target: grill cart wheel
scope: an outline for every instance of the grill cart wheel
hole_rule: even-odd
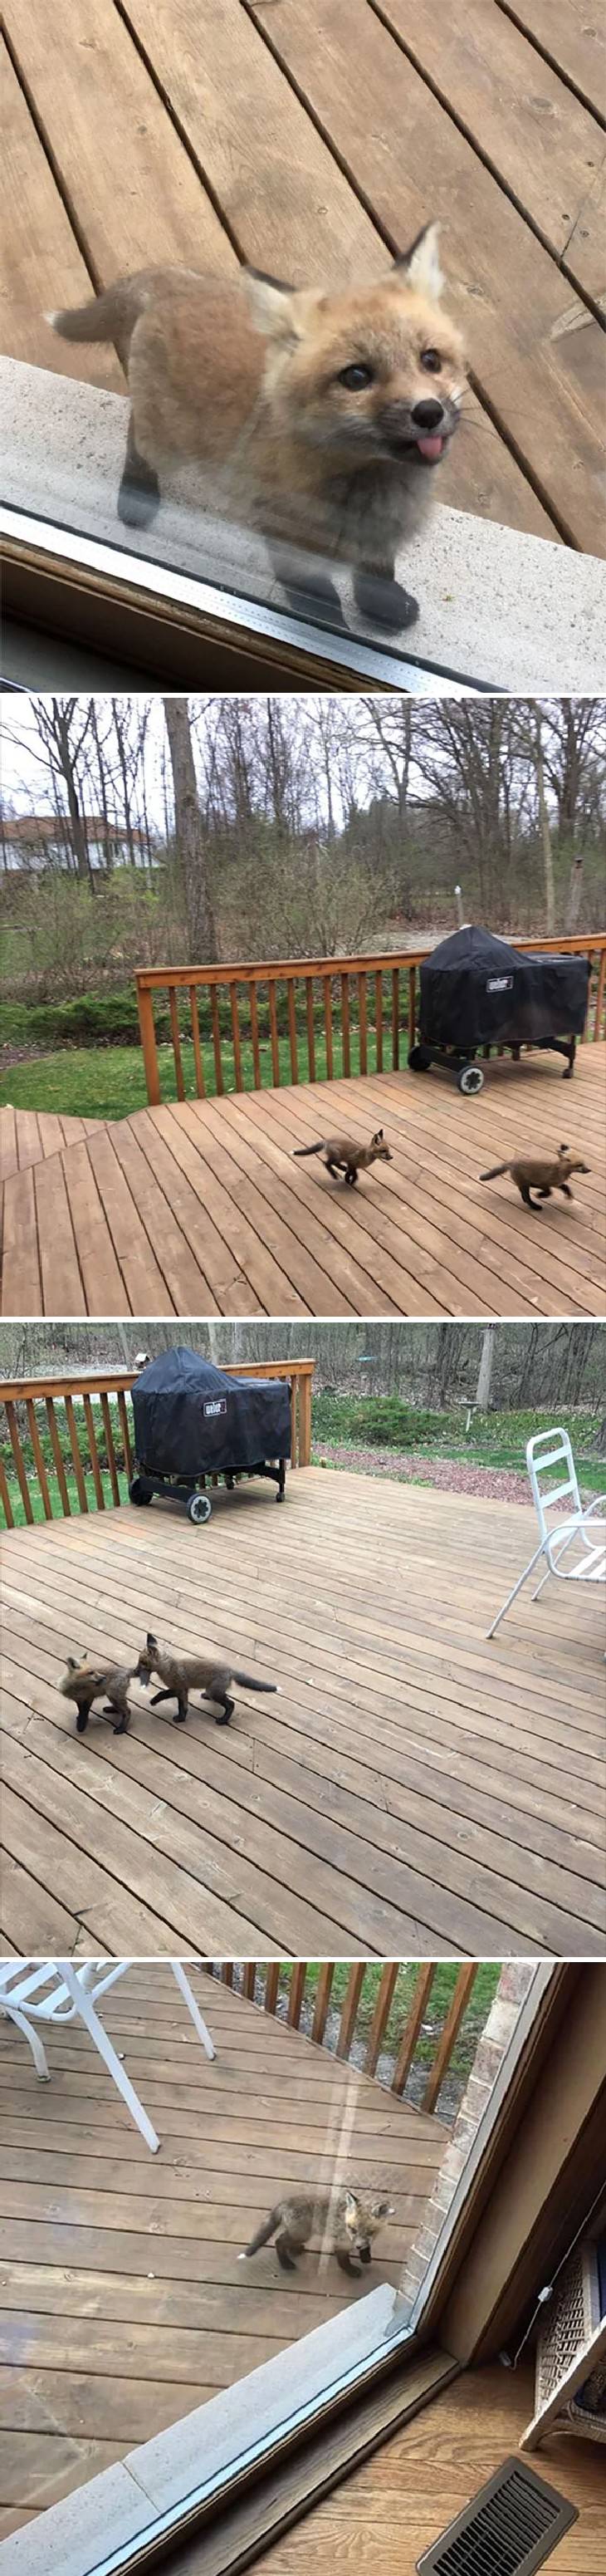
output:
[[[196,1492],[190,1495],[187,1504],[187,1515],[194,1524],[202,1524],[207,1522],[211,1516],[212,1506],[209,1496],[202,1492]]]
[[[416,1072],[421,1072],[429,1070],[431,1065],[431,1055],[429,1050],[419,1043],[415,1043],[408,1051],[408,1068]]]
[[[140,1506],[149,1505],[152,1499],[152,1487],[141,1476],[137,1475],[129,1483],[129,1498],[132,1504]]]
[[[468,1064],[462,1069],[457,1078],[457,1085],[461,1093],[467,1096],[478,1093],[484,1086],[484,1075],[480,1066],[475,1064]]]

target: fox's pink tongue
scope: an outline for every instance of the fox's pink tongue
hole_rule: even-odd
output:
[[[420,453],[425,457],[431,460],[437,460],[441,455],[444,444],[444,438],[440,433],[432,436],[419,436],[416,442]]]

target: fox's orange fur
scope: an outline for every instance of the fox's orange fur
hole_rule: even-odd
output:
[[[60,334],[71,340],[113,340],[127,372],[132,406],[130,436],[118,510],[127,523],[146,524],[159,505],[159,478],[174,461],[195,460],[220,477],[223,506],[237,522],[264,533],[278,574],[289,590],[310,590],[339,606],[337,593],[310,563],[309,556],[347,560],[355,568],[357,601],[365,614],[393,627],[411,622],[417,606],[393,579],[396,555],[423,524],[433,494],[434,471],[456,426],[465,376],[461,335],[443,313],[435,228],[432,224],[376,284],[341,291],[293,288],[249,270],[228,281],[183,269],[149,269],[118,283],[85,307],[49,317]]]

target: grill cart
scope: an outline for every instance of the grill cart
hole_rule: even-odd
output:
[[[577,1036],[581,1036],[586,1020],[590,969],[588,959],[576,954],[525,954],[480,927],[467,926],[440,943],[420,967],[420,1021],[418,1041],[409,1048],[408,1063],[412,1071],[425,1072],[435,1063],[454,1075],[464,1095],[480,1091],[485,1077],[476,1059],[478,1050],[506,1046],[518,1062],[522,1046],[553,1049],[566,1058],[566,1079],[573,1075]]]
[[[145,1506],[157,1495],[183,1502],[193,1523],[208,1522],[212,1508],[207,1486],[210,1479],[221,1479],[230,1493],[242,1478],[265,1477],[276,1483],[278,1504],[284,1500],[286,1462],[291,1453],[290,1387],[288,1381],[233,1378],[185,1347],[177,1347],[145,1366],[132,1389],[136,1469],[129,1487],[130,1501]]]

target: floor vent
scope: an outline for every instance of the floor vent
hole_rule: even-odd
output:
[[[418,2576],[532,2576],[550,2555],[565,2530],[578,2518],[577,2509],[548,2485],[518,2456],[508,2459],[441,2536],[417,2562]]]

